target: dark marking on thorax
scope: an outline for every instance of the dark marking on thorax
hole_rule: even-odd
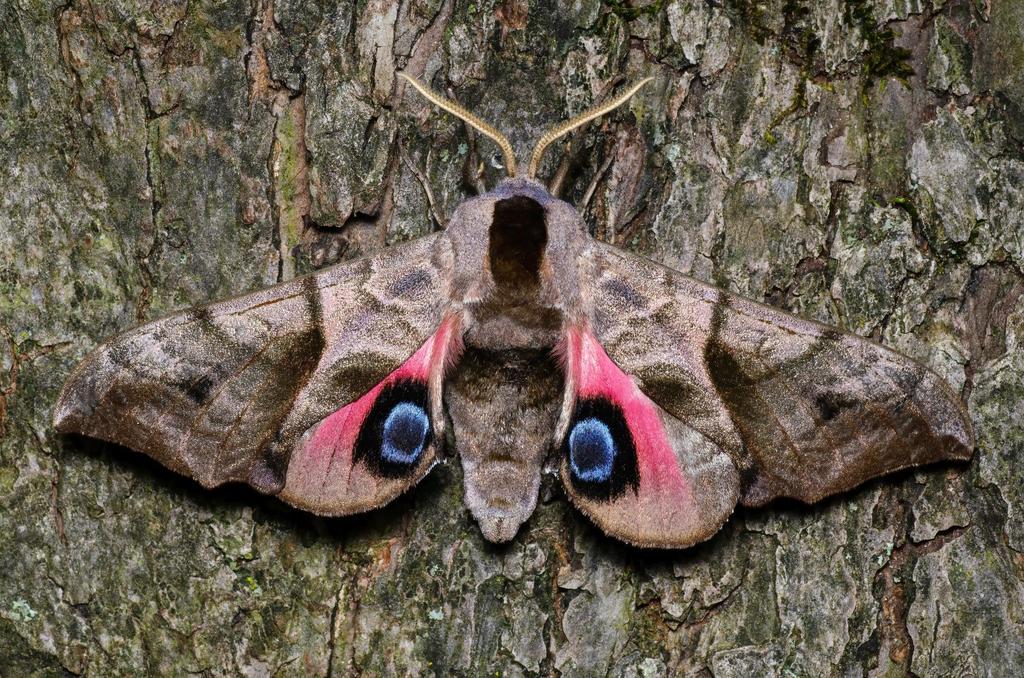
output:
[[[548,236],[543,207],[533,199],[519,195],[495,202],[492,223],[489,230],[489,242],[488,253],[490,270],[496,286],[504,293],[511,294],[530,292],[538,288],[541,263],[548,240]]]

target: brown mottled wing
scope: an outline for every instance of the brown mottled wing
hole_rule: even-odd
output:
[[[741,475],[741,503],[758,506],[780,495],[812,502],[895,470],[947,459],[969,459],[973,450],[973,430],[958,398],[940,378],[916,362],[874,342],[727,293],[632,254],[595,242],[591,250],[595,334],[613,360],[637,380],[642,391],[672,416],[693,427],[731,455]]]
[[[121,334],[90,353],[69,378],[55,407],[54,422],[58,431],[79,433],[117,443],[148,454],[175,471],[189,475],[208,488],[233,480],[247,483],[266,493],[282,494],[288,502],[324,514],[348,514],[381,505],[411,485],[429,470],[435,459],[432,446],[405,475],[369,473],[349,457],[326,450],[333,473],[292,486],[289,469],[304,434],[340,408],[359,399],[400,366],[430,338],[441,322],[447,291],[447,240],[440,234],[390,248],[378,254],[273,287],[160,319]]]

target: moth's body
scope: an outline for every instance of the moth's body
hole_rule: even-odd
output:
[[[486,538],[499,543],[511,539],[535,508],[542,466],[548,454],[562,401],[563,379],[554,355],[568,319],[567,311],[580,300],[565,297],[557,280],[579,277],[577,260],[550,256],[547,251],[549,236],[546,214],[555,200],[533,181],[505,181],[494,191],[466,202],[454,216],[446,232],[453,248],[456,269],[478,273],[461,277],[461,289],[452,296],[461,302],[464,350],[450,375],[445,398],[465,479],[465,500]],[[559,230],[573,240],[574,232],[582,233],[583,223],[571,223],[569,228]]]
[[[534,510],[542,468],[552,451],[568,497],[607,533],[642,546],[683,547],[707,538],[721,527],[737,503],[761,505],[780,495],[812,502],[893,470],[945,459],[968,459],[974,447],[971,426],[954,392],[925,367],[877,344],[733,295],[592,239],[578,213],[532,179],[513,178],[460,205],[444,231],[289,283],[155,321],[117,337],[90,354],[69,379],[53,414],[57,430],[88,434],[138,449],[209,487],[239,480],[301,508],[324,515],[347,515],[380,506],[414,485],[443,457],[447,420],[464,470],[465,501],[487,540],[509,541]]]

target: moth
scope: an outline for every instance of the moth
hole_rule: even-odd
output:
[[[55,407],[54,427],[125,445],[208,487],[239,481],[316,515],[337,516],[369,511],[407,491],[440,462],[450,439],[464,469],[464,501],[487,541],[510,541],[535,509],[542,471],[555,466],[571,502],[606,533],[636,546],[682,548],[707,539],[721,527],[737,505],[760,506],[779,496],[813,503],[887,472],[937,461],[970,459],[974,446],[972,428],[958,397],[940,378],[920,364],[872,341],[750,301],[594,239],[577,210],[551,194],[536,178],[542,154],[554,140],[626,102],[647,80],[547,132],[534,148],[526,175],[519,175],[512,146],[500,131],[406,75],[418,92],[499,144],[509,176],[490,191],[460,203],[445,230],[283,284],[165,317],[117,336],[88,355],[70,376]]]

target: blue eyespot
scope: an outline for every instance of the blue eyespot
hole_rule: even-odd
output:
[[[614,440],[608,426],[598,418],[590,417],[579,421],[573,428],[569,436],[568,444],[569,450],[569,462],[573,476],[584,482],[599,483],[607,482],[611,476],[616,453]]]
[[[396,404],[384,421],[381,442],[381,457],[386,461],[396,464],[412,465],[420,458],[429,429],[429,419],[423,407],[412,403],[403,401]]]

